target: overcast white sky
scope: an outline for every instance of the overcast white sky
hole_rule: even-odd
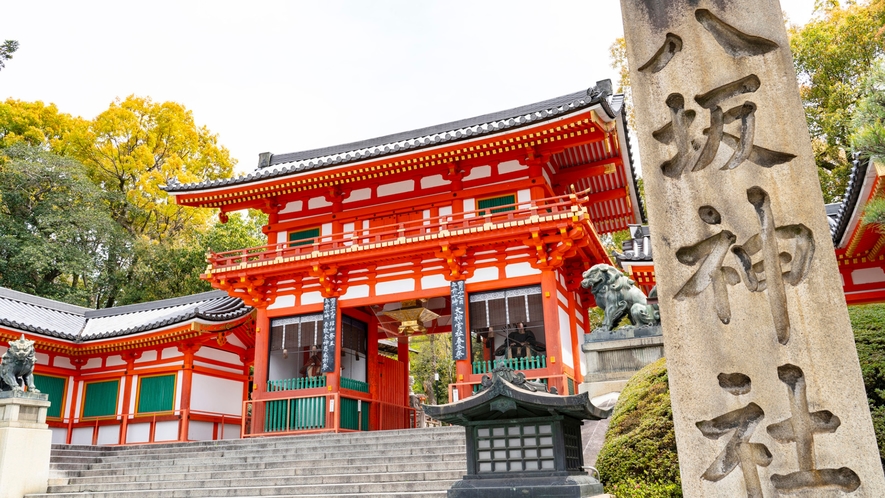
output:
[[[608,47],[623,31],[619,0],[447,0],[183,1],[156,0],[148,2],[79,0],[5,2],[0,19],[0,40],[16,39],[22,46],[0,73],[0,99],[53,102],[64,112],[92,119],[116,99],[132,94],[179,102],[192,111],[198,124],[207,126],[239,162],[238,171],[252,171],[261,152],[285,153],[364,139],[510,108],[585,89],[602,79],[617,77],[610,65]],[[781,0],[792,22],[802,24],[811,16],[814,0]]]

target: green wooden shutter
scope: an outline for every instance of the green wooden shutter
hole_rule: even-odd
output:
[[[169,375],[142,377],[139,378],[137,413],[146,413],[153,412],[172,411],[174,406],[175,386],[176,377],[174,373]]]
[[[289,241],[292,242],[289,246],[296,246],[312,244],[315,238],[319,237],[320,233],[319,228],[313,228],[289,233]]]
[[[109,381],[95,382],[86,383],[83,413],[84,418],[89,417],[112,416],[116,415],[117,409],[117,402],[119,390],[119,380],[113,380]]]
[[[66,378],[62,378],[43,375],[38,374],[34,374],[34,381],[36,388],[45,394],[48,394],[51,405],[47,412],[47,417],[54,418],[60,418],[64,401]]]
[[[514,210],[515,196],[513,195],[508,195],[486,199],[482,199],[478,201],[478,208],[483,209],[494,208],[490,210],[492,214]],[[483,210],[480,213],[481,216],[485,214]],[[493,209],[498,206],[506,206],[495,209]]]

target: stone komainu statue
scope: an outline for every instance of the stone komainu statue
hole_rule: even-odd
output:
[[[36,360],[36,355],[34,347],[34,341],[28,340],[23,335],[19,340],[9,342],[9,349],[3,354],[0,366],[0,391],[23,391],[23,385],[27,386],[29,392],[34,393],[41,392],[34,386],[33,371]]]
[[[591,290],[598,306],[604,310],[604,317],[602,325],[596,330],[611,331],[626,315],[634,325],[656,325],[660,323],[660,316],[656,305],[649,305],[646,297],[640,289],[636,287],[634,282],[625,276],[615,267],[605,264],[598,264],[583,273],[582,287]]]

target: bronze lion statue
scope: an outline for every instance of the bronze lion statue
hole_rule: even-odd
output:
[[[16,391],[20,392],[24,390],[22,384],[26,385],[29,392],[34,393],[41,392],[34,386],[33,371],[36,360],[34,341],[28,340],[23,335],[19,340],[9,342],[9,348],[2,356],[2,363],[0,363],[0,391]]]
[[[604,310],[604,318],[602,324],[597,330],[611,332],[626,315],[633,325],[655,325],[660,323],[660,317],[656,306],[648,304],[647,299],[643,292],[635,286],[635,282],[626,277],[615,267],[605,264],[597,264],[582,274],[583,279],[581,283],[583,288],[590,289],[596,301],[597,306]]]

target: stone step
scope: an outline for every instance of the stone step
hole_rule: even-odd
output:
[[[391,440],[403,437],[435,438],[450,435],[464,434],[464,428],[453,426],[417,429],[405,429],[386,431],[375,431],[339,433],[323,433],[302,435],[280,436],[267,436],[252,438],[214,441],[178,442],[120,446],[96,445],[52,445],[53,451],[104,451],[118,453],[135,453],[145,451],[150,452],[163,451],[172,448],[192,448],[196,449],[202,446],[223,447],[235,447],[265,444],[284,445],[302,441],[327,441],[340,444],[353,440]]]
[[[465,446],[452,446],[433,448],[427,448],[420,446],[391,449],[380,451],[355,449],[351,451],[342,450],[315,452],[275,453],[243,454],[231,452],[223,456],[212,456],[183,458],[117,461],[88,463],[84,462],[51,462],[51,468],[61,470],[82,470],[85,466],[92,470],[107,470],[136,467],[141,469],[153,467],[190,467],[220,463],[231,464],[253,464],[273,462],[283,460],[294,463],[300,463],[314,466],[317,462],[339,458],[346,452],[347,457],[367,461],[389,458],[410,458],[414,459],[452,452],[456,452],[465,455]]]
[[[86,490],[79,492],[53,493],[26,495],[30,498],[60,498],[64,497],[77,498],[153,498],[181,498],[275,496],[300,496],[309,495],[329,497],[335,497],[350,494],[363,496],[373,493],[383,496],[390,496],[398,493],[413,496],[425,492],[446,492],[456,479],[449,480],[413,481],[394,481],[378,483],[335,484],[329,485],[320,484],[283,486],[257,486],[207,487],[184,489],[142,490],[131,491],[127,490],[97,491],[93,492]]]
[[[322,455],[335,454],[344,451],[355,454],[367,452],[375,452],[380,455],[398,453],[397,447],[419,445],[423,449],[429,452],[451,448],[464,448],[464,438],[459,440],[445,441],[434,440],[430,441],[419,441],[411,440],[406,444],[395,442],[388,444],[319,446],[299,446],[256,448],[245,448],[233,450],[177,451],[172,451],[165,453],[102,456],[84,456],[80,455],[52,454],[52,461],[58,463],[112,464],[148,460],[183,460],[195,458],[219,458],[231,455],[258,457],[264,455],[280,455],[311,454]]]
[[[324,498],[356,496],[389,497],[443,498],[451,485],[466,473],[465,439],[462,427],[336,434],[271,437],[211,442],[169,443],[132,446],[54,446],[52,451],[50,488],[47,493],[28,497],[156,498],[282,496]]]
[[[82,462],[111,462],[125,459],[154,458],[158,456],[168,459],[173,458],[185,458],[195,455],[201,456],[210,455],[217,456],[237,452],[247,452],[257,454],[263,452],[271,452],[276,453],[285,452],[327,450],[332,451],[351,448],[359,448],[365,450],[383,450],[387,448],[401,446],[410,446],[416,441],[415,437],[408,439],[396,439],[388,441],[381,440],[368,442],[352,442],[348,444],[335,444],[309,443],[244,446],[239,448],[202,448],[198,450],[193,450],[186,448],[170,448],[165,451],[120,454],[116,453],[107,454],[98,452],[90,454],[82,451],[74,452],[55,452],[51,454],[54,461],[71,463]],[[462,435],[458,437],[453,437],[442,439],[420,439],[422,446],[427,447],[441,447],[454,444],[464,444],[466,438]]]
[[[440,471],[434,470],[391,473],[361,474],[339,474],[304,476],[260,477],[228,479],[188,480],[165,480],[157,481],[113,483],[105,482],[93,482],[51,486],[48,491],[54,493],[96,492],[193,489],[214,488],[270,487],[275,488],[301,486],[329,486],[379,484],[391,482],[408,482],[455,481],[463,476],[464,471]]]
[[[51,485],[81,485],[97,483],[119,483],[194,480],[263,478],[329,475],[329,466],[306,466],[304,467],[285,467],[269,469],[251,470],[221,470],[198,472],[184,472],[171,469],[167,472],[143,474],[94,474],[88,471],[89,475],[65,477],[59,476],[53,477]],[[416,468],[431,468],[435,471],[453,471],[462,476],[466,471],[466,462],[462,458],[451,460],[438,460],[422,462],[362,464],[333,467],[339,470],[345,467],[348,474],[361,475],[414,472]]]

